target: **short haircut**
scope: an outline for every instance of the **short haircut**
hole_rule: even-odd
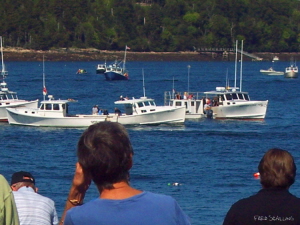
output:
[[[124,126],[115,122],[100,122],[90,126],[81,136],[78,143],[77,150],[78,162],[81,164],[82,168],[91,174],[93,180],[101,192],[104,189],[113,189],[113,184],[122,181],[128,181],[129,177],[129,171],[131,167],[133,151],[129,136]]]
[[[288,151],[276,148],[274,148],[267,151],[261,160],[259,164],[258,168],[260,175],[260,182],[264,188],[277,187],[284,188],[288,188],[295,182],[296,170],[296,166],[294,160],[292,156]]]

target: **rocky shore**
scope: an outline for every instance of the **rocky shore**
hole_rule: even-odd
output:
[[[27,50],[19,48],[4,48],[4,55],[5,61],[42,61],[44,56],[45,60],[46,61],[107,61],[122,60],[124,56],[124,52],[99,50],[93,49],[59,49],[55,50],[43,51]],[[209,52],[164,52],[160,53],[156,52],[137,52],[127,51],[127,55],[126,60],[129,61],[235,61],[235,53],[231,52],[226,55],[221,53]],[[292,57],[295,60],[299,59],[300,53],[251,53],[263,59],[263,61],[272,61],[274,56],[278,56],[281,61],[290,61]],[[252,59],[246,56],[242,57],[246,61],[251,61]]]

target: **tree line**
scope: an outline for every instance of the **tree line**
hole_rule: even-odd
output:
[[[57,48],[94,48],[102,50],[123,50],[126,45],[135,51],[150,51],[161,52],[192,51],[199,48],[232,48],[237,40],[244,40],[248,52],[298,52],[300,40],[300,1],[294,0],[25,0],[1,0],[0,9],[1,13],[0,22],[0,35],[3,36],[5,46],[18,47],[41,50],[45,50]]]

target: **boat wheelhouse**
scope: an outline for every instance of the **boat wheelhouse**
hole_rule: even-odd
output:
[[[180,107],[176,108],[171,106],[157,106],[154,100],[146,97],[142,97],[138,99],[133,98],[129,100],[128,99],[120,100],[115,102],[116,105],[123,105],[124,113],[118,117],[117,121],[121,123],[126,125],[135,124],[155,124],[184,123],[185,119],[185,107]]]
[[[195,119],[204,118],[207,116],[204,112],[204,104],[205,104],[203,100],[204,98],[204,93],[202,92],[181,92],[165,91],[164,96],[164,105],[168,106],[177,107],[185,107],[185,113],[186,119]]]

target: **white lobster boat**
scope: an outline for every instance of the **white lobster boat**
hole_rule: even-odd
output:
[[[162,124],[185,123],[185,107],[180,107],[176,108],[171,106],[156,106],[155,101],[152,99],[146,97],[142,97],[138,99],[133,98],[129,100],[125,99],[126,100],[120,100],[115,102],[116,105],[124,105],[124,113],[120,116],[117,117],[117,122],[125,125],[146,124],[150,125],[153,124]]]
[[[41,101],[41,104],[39,108],[29,108],[25,107],[17,108],[7,108],[8,116],[8,120],[9,124],[18,125],[50,127],[87,127],[95,123],[105,121],[109,121],[111,116],[107,115],[82,115],[80,114],[72,115],[68,113],[69,102],[74,102],[74,100],[55,100],[52,95],[48,95],[49,99],[47,100]]]
[[[238,91],[234,88],[217,87],[215,91],[209,91],[204,93],[206,97],[212,99],[212,104],[211,108],[216,115],[216,119],[264,119],[266,115],[268,100],[262,101],[250,100],[248,92]]]
[[[2,37],[1,35],[0,37],[1,49],[2,69],[1,71],[2,81],[0,84],[0,121],[7,121],[7,113],[6,108],[11,107],[25,107],[23,106],[32,107],[37,107],[38,103],[38,100],[33,100],[31,101],[18,99],[17,93],[9,90],[5,81],[5,79],[8,75],[8,73],[5,68],[3,57]]]

